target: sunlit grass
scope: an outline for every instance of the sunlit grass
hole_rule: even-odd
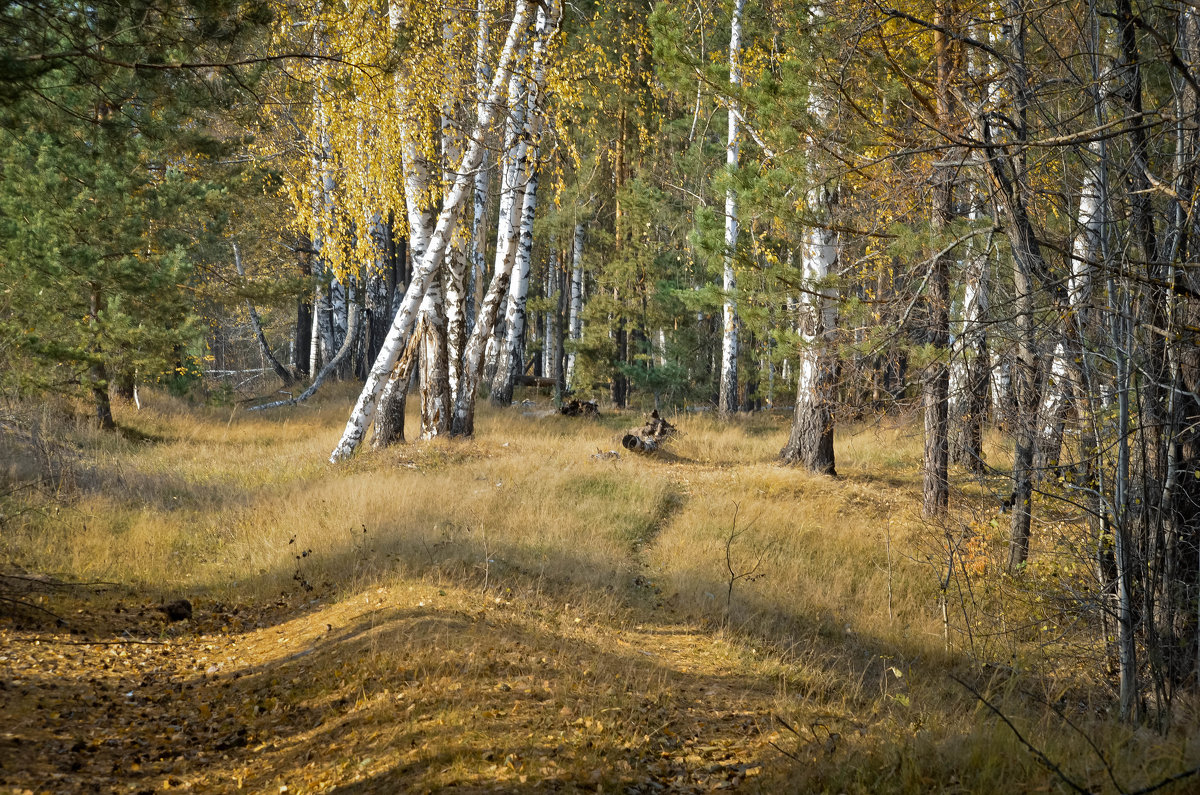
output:
[[[1094,714],[1107,698],[1101,659],[1063,664],[1065,644],[1102,656],[1085,625],[1047,637],[1052,607],[1031,600],[1027,583],[1045,586],[1076,571],[1050,554],[1078,540],[1079,528],[1061,515],[1034,542],[1040,556],[1020,583],[998,573],[1006,539],[990,492],[1004,487],[999,474],[956,490],[956,513],[937,523],[920,517],[921,437],[912,424],[889,420],[838,428],[836,480],[777,465],[790,420],[786,415],[742,416],[727,424],[703,413],[668,416],[681,432],[662,456],[640,457],[620,449],[620,433],[642,421],[634,411],[586,421],[553,415],[546,404],[498,411],[481,403],[476,438],[403,445],[334,466],[327,463],[354,395],[346,386],[303,406],[271,414],[189,406],[155,394],[142,412],[120,407],[121,436],[99,434],[83,424],[62,427],[59,435],[75,452],[58,492],[8,498],[0,560],[69,580],[114,582],[150,603],[186,595],[197,604],[278,605],[282,624],[239,636],[237,650],[258,673],[238,686],[272,691],[254,720],[279,722],[276,702],[339,717],[263,751],[263,764],[213,768],[203,774],[277,790],[290,770],[314,768],[309,784],[374,776],[381,790],[414,782],[428,789],[553,781],[612,788],[659,770],[667,777],[728,762],[712,750],[724,742],[741,765],[708,779],[768,791],[994,791],[1051,786],[1053,780],[950,674],[972,681],[1053,753],[1099,787],[1105,775],[1094,754],[1031,694],[1074,705],[1074,714],[1137,782],[1197,758],[1195,743],[1129,735]],[[969,532],[974,592],[954,591],[943,614],[944,547]],[[339,747],[313,768],[313,750],[335,738]],[[37,466],[14,462],[7,477],[14,482]],[[988,459],[1003,460],[1004,444],[992,437]]]

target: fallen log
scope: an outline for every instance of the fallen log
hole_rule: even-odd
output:
[[[635,434],[626,434],[622,440],[622,444],[625,449],[635,452],[646,454],[651,454],[657,452],[660,448],[660,441],[653,438],[639,436]]]
[[[625,435],[622,439],[622,446],[628,450],[645,454],[652,454],[658,452],[677,432],[675,426],[660,417],[656,409],[651,414],[644,426]]]

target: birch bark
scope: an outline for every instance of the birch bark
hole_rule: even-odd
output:
[[[722,345],[718,413],[725,418],[736,412],[738,405],[737,363],[738,359],[738,315],[735,297],[736,285],[735,261],[738,233],[738,210],[736,189],[731,183],[726,192],[725,211],[725,252],[723,268]],[[744,0],[734,0],[731,24],[729,59],[731,93],[735,93],[741,84],[740,65],[740,53]],[[731,181],[739,163],[738,117],[740,103],[731,95],[729,102],[726,164]]]
[[[581,337],[582,330],[583,252],[585,239],[583,222],[577,222],[574,230],[572,252],[572,263],[568,317],[569,339],[576,344]],[[568,389],[573,389],[576,360],[576,352],[573,344],[566,357],[566,382]]]
[[[833,402],[836,373],[834,353],[837,313],[836,307],[837,289],[829,283],[837,258],[837,236],[827,226],[834,198],[829,189],[818,184],[817,170],[810,165],[808,177],[810,185],[806,198],[815,223],[806,231],[801,248],[802,274],[805,289],[798,302],[798,331],[802,344],[797,356],[797,391],[793,422],[788,442],[780,453],[784,464],[798,464],[816,473],[835,475]],[[817,126],[827,117],[821,97],[814,86],[809,97],[809,111]],[[816,7],[810,12],[815,22],[821,18],[822,11]],[[807,143],[811,153],[816,154],[816,142],[810,137]]]

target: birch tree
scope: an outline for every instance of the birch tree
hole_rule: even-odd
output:
[[[518,0],[509,29],[500,53],[483,112],[475,121],[469,144],[455,172],[456,179],[444,202],[427,249],[413,270],[413,276],[400,307],[342,435],[330,458],[335,462],[351,456],[361,442],[374,415],[378,397],[411,332],[419,305],[450,241],[457,209],[474,181],[474,170],[480,166],[484,150],[484,137],[499,104],[502,90],[507,83],[518,43],[524,34],[529,6],[524,0]]]
[[[723,266],[722,340],[718,412],[727,417],[738,410],[738,316],[736,300],[736,280],[735,263],[738,234],[738,212],[736,188],[732,182],[739,160],[739,144],[738,129],[739,107],[736,95],[741,79],[739,64],[742,34],[742,14],[745,0],[734,0],[730,24],[729,71],[730,94],[727,125],[726,164],[731,182],[726,190],[725,203],[725,250]]]

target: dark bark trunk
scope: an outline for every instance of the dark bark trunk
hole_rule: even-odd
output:
[[[927,341],[935,355],[925,372],[922,386],[925,440],[923,458],[923,512],[926,517],[940,516],[948,510],[948,474],[949,298],[949,268],[952,251],[944,251],[933,258],[928,286],[927,305]],[[935,164],[931,226],[938,248],[943,248],[942,238],[953,220],[953,176],[948,165]],[[947,128],[950,123],[950,88],[951,76],[950,57],[946,35],[938,31],[933,38],[937,73],[937,108],[939,120]],[[940,11],[934,18],[943,25],[949,22]]]
[[[98,285],[92,284],[89,303],[90,316],[89,321],[95,336],[91,345],[91,353],[94,358],[89,368],[90,390],[92,394],[96,418],[102,430],[114,430],[116,426],[112,415],[107,368],[101,356],[101,347],[99,337],[99,316],[104,307],[105,302]]]
[[[375,420],[372,448],[377,450],[406,441],[404,431],[407,393],[420,357],[419,351],[423,334],[424,317],[420,317],[406,348],[401,356],[380,400],[379,410]]]
[[[820,395],[798,394],[790,437],[780,454],[782,463],[802,466],[815,473],[836,476],[834,452],[834,425],[831,402],[827,394],[823,399]],[[826,380],[831,383],[834,379],[831,372]]]
[[[296,372],[304,376],[310,376],[309,367],[313,317],[311,304],[304,296],[297,298],[297,308],[295,332],[293,340],[293,367]]]

